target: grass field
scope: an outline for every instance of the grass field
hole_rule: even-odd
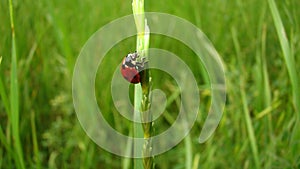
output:
[[[168,50],[180,56],[190,67],[197,79],[200,91],[201,101],[198,118],[188,137],[170,151],[155,157],[155,164],[157,169],[199,169],[227,168],[240,169],[272,169],[300,169],[300,19],[300,0],[285,0],[281,1],[269,0],[222,0],[200,1],[196,0],[180,1],[169,0],[159,1],[145,0],[145,10],[149,12],[160,12],[172,14],[186,19],[201,29],[211,41],[222,58],[225,69],[227,90],[227,100],[222,120],[213,136],[203,144],[198,143],[199,132],[203,125],[210,103],[211,96],[209,81],[201,68],[201,63],[190,49],[177,40],[159,35],[151,35],[150,47]],[[47,168],[84,168],[132,168],[132,161],[112,154],[98,147],[85,133],[76,117],[72,99],[72,77],[74,65],[82,47],[91,35],[101,27],[113,20],[132,13],[131,0],[116,0],[112,2],[107,0],[65,1],[46,1],[13,0],[12,5],[15,36],[12,39],[9,0],[0,0],[0,7],[0,168],[6,169],[15,168],[19,169],[30,168],[42,169]],[[103,61],[102,74],[97,75],[96,85],[97,101],[106,119],[115,129],[124,134],[128,134],[131,123],[118,114],[113,105],[110,90],[111,75],[127,53],[135,50],[135,36],[124,40],[111,49]],[[162,89],[166,94],[173,99],[162,116],[155,123],[154,127],[157,134],[167,129],[176,118],[180,96],[176,95],[177,87],[171,76],[153,70],[153,87]]]

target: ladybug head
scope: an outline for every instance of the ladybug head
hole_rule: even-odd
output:
[[[130,57],[131,60],[135,61],[138,57],[138,53],[136,52],[132,53],[130,53],[126,56],[129,57]]]

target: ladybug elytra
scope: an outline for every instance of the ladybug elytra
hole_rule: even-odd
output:
[[[143,58],[141,62],[138,62],[137,59],[139,56],[137,52],[133,52],[135,53],[130,53],[123,59],[121,67],[121,73],[125,79],[131,83],[135,84],[140,83],[141,77],[140,73],[139,72],[143,70],[145,61],[145,58]]]

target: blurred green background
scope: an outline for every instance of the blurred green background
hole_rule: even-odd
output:
[[[300,136],[299,119],[300,113],[299,87],[300,49],[300,0],[288,0],[276,1],[281,20],[273,19],[268,0],[215,0],[205,1],[199,0],[177,1],[171,0],[157,1],[145,0],[145,11],[162,12],[179,16],[193,23],[205,33],[221,56],[226,70],[227,96],[226,105],[222,120],[213,136],[204,144],[198,144],[199,133],[210,105],[210,93],[209,80],[200,62],[192,51],[179,41],[160,35],[151,35],[150,47],[165,49],[178,55],[190,66],[198,81],[200,92],[201,102],[198,119],[189,136],[170,151],[155,157],[156,168],[161,169],[199,168],[203,169],[212,168],[262,168],[295,169],[300,168]],[[13,0],[17,64],[12,61],[12,40],[9,15],[9,4],[7,0],[0,0],[0,56],[3,60],[0,64],[0,168],[82,168],[131,168],[132,160],[116,156],[100,148],[88,138],[77,120],[72,101],[71,83],[74,64],[81,49],[90,36],[101,27],[113,20],[132,13],[131,0],[117,0],[113,1],[103,0],[43,1]],[[110,90],[111,75],[126,54],[135,50],[135,36],[122,41],[107,54],[97,77],[96,88],[98,103],[108,122],[118,131],[128,134],[131,123],[118,114],[113,105]],[[175,81],[169,75],[153,70],[154,88],[161,88],[171,100],[163,115],[155,123],[155,129],[158,134],[168,128],[176,117],[180,98]],[[282,21],[288,41],[284,40],[284,34],[278,27]],[[12,74],[17,76],[18,84],[13,86],[15,78]],[[15,92],[19,90],[19,97]],[[276,30],[275,24],[279,24]],[[19,111],[19,117],[15,116]]]

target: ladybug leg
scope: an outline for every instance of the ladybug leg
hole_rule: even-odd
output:
[[[147,59],[146,58],[142,58],[142,61],[140,62],[136,62],[137,69],[140,71],[142,71],[147,63],[149,62],[145,60]]]

